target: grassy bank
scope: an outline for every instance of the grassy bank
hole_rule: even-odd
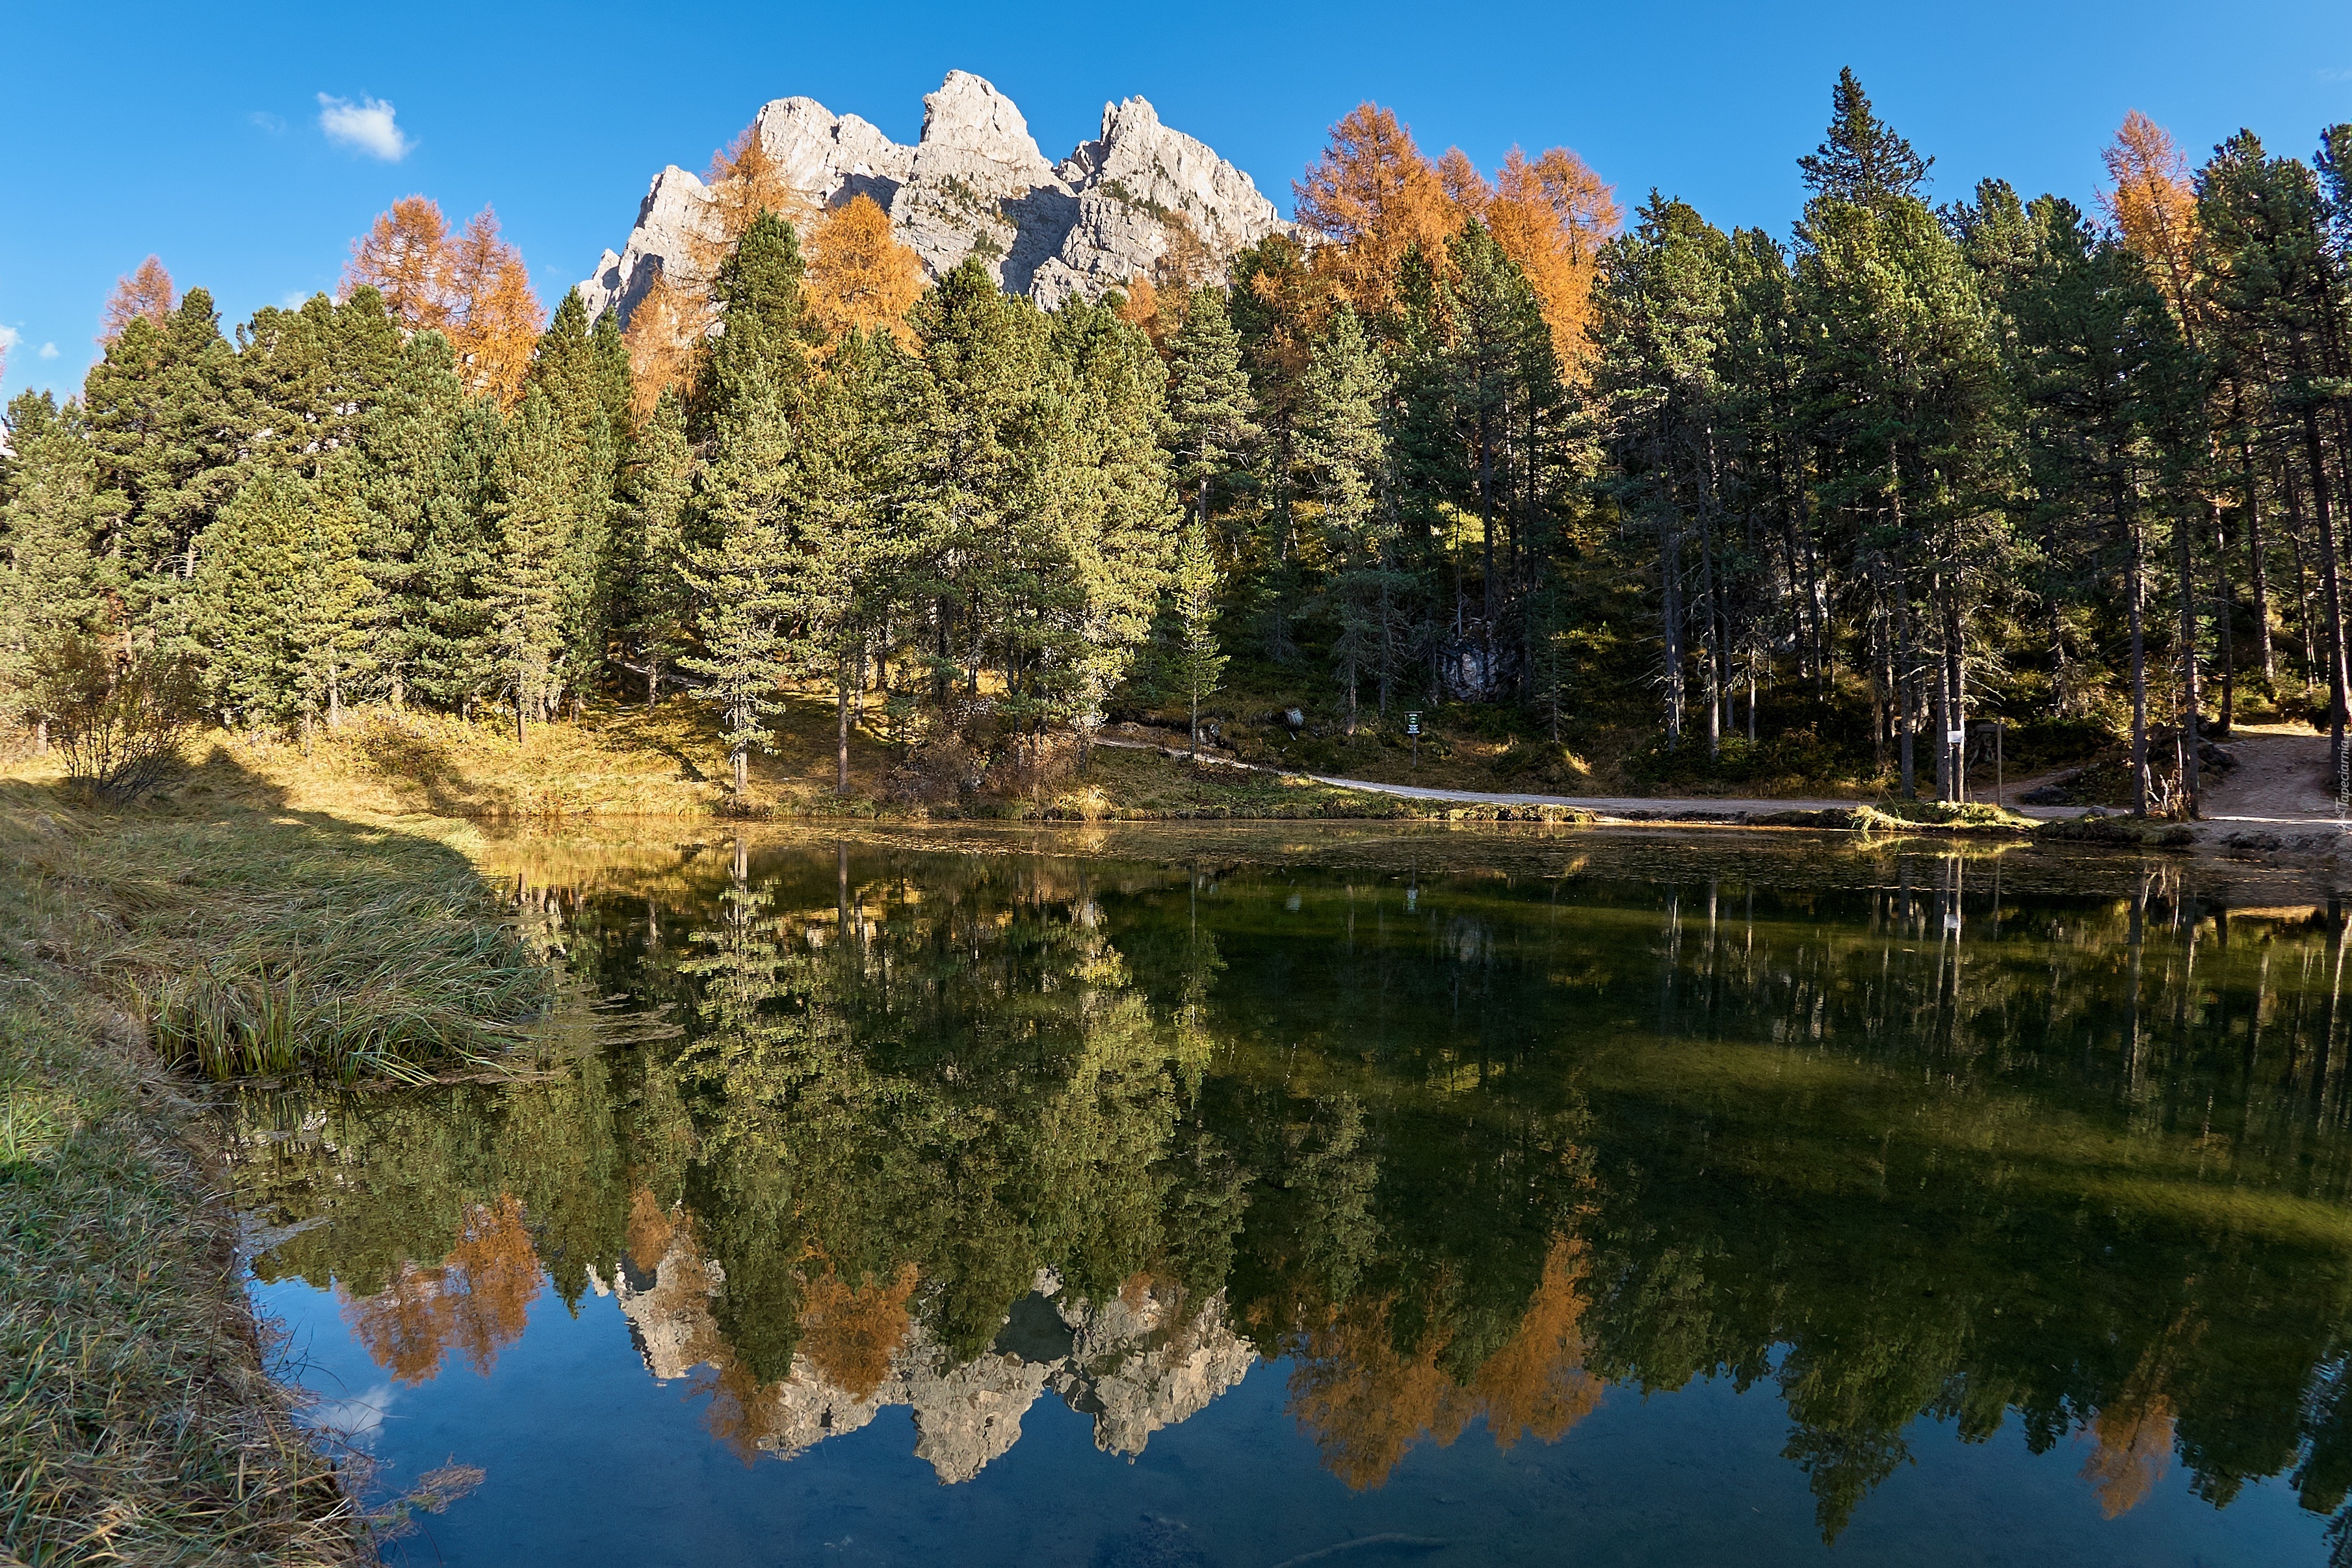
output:
[[[288,808],[249,780],[235,804],[98,813],[37,784],[0,783],[0,1563],[343,1563],[363,1559],[365,1525],[265,1368],[268,1345],[242,1293],[235,1232],[198,1085],[202,1076],[312,1068],[347,1077],[415,1074],[440,1064],[444,1042],[477,1054],[498,1048],[542,1008],[545,972],[513,938],[467,860],[444,845]]]

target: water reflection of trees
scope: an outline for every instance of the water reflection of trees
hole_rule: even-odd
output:
[[[562,1296],[622,1291],[651,1363],[704,1378],[713,1427],[748,1455],[869,1417],[877,1399],[922,1399],[914,1363],[1014,1406],[1049,1384],[1082,1408],[1132,1397],[1143,1383],[1076,1386],[1077,1351],[1024,1349],[1021,1326],[1139,1356],[1219,1332],[1291,1361],[1290,1406],[1335,1474],[1377,1486],[1417,1442],[1446,1443],[1482,1421],[1497,1443],[1559,1437],[1618,1382],[1651,1392],[1712,1377],[1777,1386],[1827,1534],[1899,1464],[1923,1414],[1980,1441],[2014,1416],[2035,1451],[2079,1442],[2083,1481],[2111,1516],[2137,1504],[2176,1457],[2200,1494],[2224,1504],[2251,1479],[2287,1474],[2310,1509],[2337,1510],[2352,1475],[2342,1343],[2348,1289],[2341,922],[2320,911],[2226,911],[2153,872],[2117,898],[2005,898],[1992,867],[1895,860],[1875,888],[1807,890],[1710,882],[1327,878],[1000,858],[801,852],[751,860],[721,850],[666,868],[661,898],[536,899],[593,990],[677,1004],[685,1037],[592,1052],[558,1079],[509,1089],[253,1110],[248,1180],[290,1223],[324,1215],[261,1264],[344,1289],[362,1338],[399,1376],[488,1358],[521,1321],[515,1268],[544,1268]]]

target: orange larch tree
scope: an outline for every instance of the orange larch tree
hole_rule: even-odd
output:
[[[157,256],[150,254],[131,274],[120,278],[104,309],[100,343],[110,345],[135,319],[147,319],[160,328],[175,305],[176,299],[172,279]]]
[[[2122,236],[2126,246],[2147,262],[2159,286],[2193,340],[2197,324],[2192,318],[2198,202],[2187,161],[2168,133],[2138,110],[2128,111],[2114,142],[2102,153],[2112,185],[2098,192],[2099,205]]]
[[[477,395],[493,395],[505,408],[517,402],[544,318],[520,250],[501,238],[495,211],[488,205],[454,237],[436,204],[421,195],[403,198],[377,218],[367,235],[353,242],[341,283],[344,294],[362,286],[377,288],[394,319],[410,331],[440,331],[448,337],[467,385]]]
[[[383,297],[388,314],[411,331],[446,329],[448,323],[448,272],[450,251],[448,224],[436,203],[420,194],[400,198],[374,221],[367,235],[352,242],[351,258],[342,274],[341,288],[345,296],[361,287],[374,287]]]
[[[1440,184],[1452,209],[1455,227],[1473,217],[1483,218],[1495,192],[1469,157],[1458,147],[1452,147],[1438,160],[1437,170]]]
[[[1334,125],[1328,145],[1303,180],[1294,183],[1296,219],[1300,227],[1325,242],[1316,251],[1316,265],[1328,271],[1339,293],[1363,316],[1378,319],[1393,311],[1403,259],[1416,243],[1433,259],[1444,257],[1444,242],[1454,230],[1453,209],[1439,174],[1391,110],[1366,101]]]
[[[650,413],[665,391],[690,388],[696,345],[705,337],[711,317],[709,298],[699,290],[674,284],[666,269],[659,272],[632,309],[623,336],[629,355],[634,415],[641,420]]]
[[[818,216],[809,229],[807,284],[811,308],[819,323],[835,339],[852,331],[887,330],[905,342],[912,339],[905,317],[922,293],[924,281],[920,260],[912,249],[895,241],[887,216],[872,198],[862,194]]]
[[[771,211],[803,231],[814,213],[811,195],[789,183],[784,167],[770,154],[755,123],[741,132],[729,148],[715,153],[704,178],[711,204],[712,222],[686,259],[697,283],[707,289],[720,265],[761,211]]]
[[[530,284],[528,269],[518,248],[501,239],[494,210],[487,206],[471,220],[450,248],[447,331],[471,391],[495,396],[502,407],[511,407],[520,400],[532,353],[544,324],[544,313]]]
[[[1572,152],[1555,147],[1531,162],[1516,147],[1508,153],[1484,216],[1498,245],[1528,278],[1538,301],[1563,372],[1573,376],[1589,351],[1587,326],[1591,318],[1592,288],[1602,246],[1618,230],[1622,216],[1610,187]]]

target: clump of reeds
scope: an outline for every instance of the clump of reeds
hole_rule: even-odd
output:
[[[159,1054],[215,1079],[320,1070],[347,1081],[365,1076],[423,1079],[436,1060],[478,1060],[512,1041],[515,1024],[537,1011],[548,994],[545,968],[505,926],[463,900],[400,889],[346,910],[310,910],[296,931],[266,928],[238,939],[195,967],[162,975],[145,991],[145,1015]]]

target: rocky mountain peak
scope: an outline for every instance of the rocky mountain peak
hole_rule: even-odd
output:
[[[966,168],[972,163],[1002,168],[1006,183],[1023,189],[1058,183],[1016,106],[988,81],[969,72],[950,70],[939,89],[924,97],[925,116],[915,157],[918,170],[929,163],[943,168]]]
[[[761,108],[754,124],[764,151],[792,185],[828,208],[867,195],[888,214],[898,240],[915,250],[933,280],[977,253],[1003,286],[1050,308],[1074,297],[1090,298],[1151,270],[1187,228],[1202,242],[1213,271],[1233,252],[1286,226],[1247,174],[1197,140],[1163,125],[1152,106],[1139,96],[1105,106],[1101,132],[1056,165],[1047,163],[1016,105],[982,77],[953,70],[925,101],[924,126],[915,147],[900,146],[857,115],[838,115],[805,96],[776,100]],[[701,181],[673,164],[655,176],[624,249],[606,252],[581,290],[593,316],[614,309],[624,319],[659,273],[683,269],[686,258],[716,224],[715,199]]]

